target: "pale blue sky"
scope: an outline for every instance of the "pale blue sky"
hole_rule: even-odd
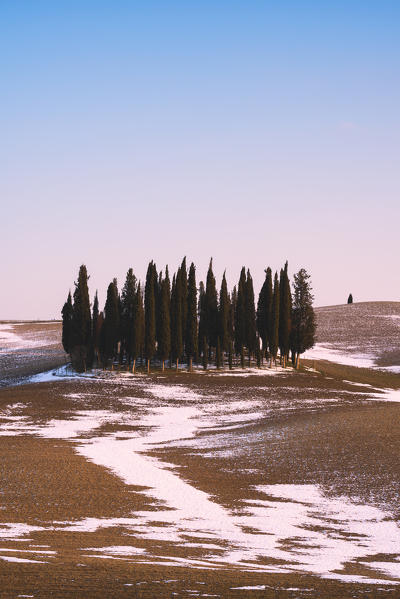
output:
[[[107,284],[115,275],[121,284],[130,265],[141,279],[151,258],[174,271],[184,254],[198,266],[197,279],[204,277],[211,254],[218,280],[226,267],[229,287],[237,281],[242,264],[251,267],[257,294],[267,265],[277,270],[288,259],[291,273],[303,266],[311,273],[317,305],[342,303],[351,290],[356,301],[400,299],[400,270],[398,265],[400,120],[399,35],[400,5],[398,1],[187,2],[5,1],[1,3],[0,69],[1,75],[0,141],[2,233],[0,318],[56,318],[82,262],[88,266],[92,295],[97,287],[103,305]]]

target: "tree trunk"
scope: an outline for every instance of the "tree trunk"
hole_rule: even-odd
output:
[[[165,361],[163,360],[162,360],[162,372],[164,372],[165,365]]]
[[[295,367],[297,369],[299,368],[300,360],[300,355],[299,352],[296,356]]]
[[[147,362],[147,372],[150,373],[150,359],[148,359]]]
[[[192,366],[192,360],[193,360],[191,356],[189,359],[189,370],[191,373],[193,369]]]
[[[135,373],[136,359],[135,360],[134,358],[132,367],[132,371],[133,375]]]
[[[177,357],[176,362],[176,371],[178,371],[179,360]]]

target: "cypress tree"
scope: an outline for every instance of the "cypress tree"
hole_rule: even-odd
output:
[[[186,341],[187,319],[188,317],[188,276],[186,262],[186,257],[184,257],[181,264],[179,271],[181,279],[180,285],[181,287],[181,299],[182,305],[181,309],[182,327],[182,332],[184,344]]]
[[[223,361],[223,353],[228,352],[229,348],[230,334],[229,330],[230,328],[230,302],[227,287],[226,277],[224,272],[222,280],[219,299],[218,328],[218,333],[220,341],[222,353],[222,363]]]
[[[251,362],[251,355],[253,355],[256,349],[256,321],[255,304],[253,283],[249,268],[247,274],[245,290],[245,303],[246,325],[246,344],[248,349],[249,359],[249,367]]]
[[[233,351],[233,344],[231,339],[229,342],[228,360],[229,368],[231,371],[233,367],[232,357]]]
[[[235,337],[235,318],[237,302],[237,295],[236,286],[234,286],[232,293],[229,299],[230,299],[229,323],[229,338],[232,342],[232,344]],[[233,347],[232,350],[233,352]]]
[[[170,356],[171,348],[171,338],[170,315],[170,285],[168,267],[166,268],[165,278],[161,281],[160,298],[159,321],[158,351],[162,364],[162,370],[164,371],[165,360]]]
[[[295,357],[295,365],[298,369],[300,354],[314,346],[316,328],[315,315],[312,305],[313,301],[312,288],[309,280],[310,276],[305,269],[301,269],[298,273],[294,275],[294,288],[293,301],[292,324],[291,346]]]
[[[90,350],[91,340],[91,317],[88,284],[88,279],[87,270],[85,265],[81,265],[78,276],[78,280],[75,286],[73,308],[71,326],[71,356],[74,367],[79,371],[86,371],[88,355]]]
[[[107,297],[104,310],[104,321],[102,329],[101,342],[102,363],[106,366],[108,362],[111,358],[113,370],[113,361],[117,353],[117,348],[119,332],[119,318],[118,293],[114,279],[109,285],[107,291]]]
[[[203,350],[202,363],[204,370],[207,370],[208,362],[208,345],[206,336],[204,336],[202,346],[203,344]]]
[[[206,335],[207,328],[206,321],[206,311],[205,304],[206,306],[205,294],[205,290],[203,281],[200,281],[199,288],[198,312],[199,316],[198,337],[198,349],[200,356],[204,350],[203,342]]]
[[[284,368],[285,367],[290,348],[291,316],[292,310],[292,302],[289,278],[288,275],[288,262],[286,261],[284,269],[281,270],[280,279],[280,301],[279,324],[279,345],[281,357],[281,362]]]
[[[182,289],[181,285],[182,279],[180,275],[180,269],[179,267],[176,276],[174,274],[171,295],[171,349],[173,358],[176,362],[176,368],[178,371],[179,360],[183,352],[182,309]]]
[[[70,354],[71,350],[72,323],[73,311],[71,292],[69,292],[67,300],[64,304],[61,312],[62,314],[62,342],[64,350],[67,354]]]
[[[139,282],[135,295],[133,322],[133,328],[132,343],[130,351],[133,362],[132,370],[133,374],[135,372],[136,362],[137,358],[141,355],[144,343],[144,317],[143,296],[140,283]]]
[[[212,347],[216,347],[217,336],[218,332],[218,300],[216,286],[216,282],[212,268],[212,258],[211,258],[207,275],[206,283],[205,300],[206,322],[206,335],[209,347],[209,352]]]
[[[351,293],[350,293],[348,297],[347,303],[350,304],[354,303],[353,302],[353,297]]]
[[[147,361],[147,371],[150,372],[150,360],[154,357],[156,346],[156,334],[155,289],[157,276],[154,264],[152,260],[149,264],[146,277],[145,290],[145,357]]]
[[[134,330],[134,317],[136,288],[136,278],[133,272],[132,268],[130,268],[127,273],[125,283],[121,295],[121,352],[126,355],[127,364],[129,369],[132,356],[132,346]]]
[[[236,354],[241,354],[246,341],[246,275],[245,268],[242,266],[238,287],[236,303],[235,320],[235,350]]]
[[[221,346],[220,339],[221,338],[217,337],[216,352],[216,368],[219,369],[221,368]]]
[[[196,358],[198,350],[198,336],[197,313],[197,291],[195,273],[195,267],[192,261],[189,271],[189,274],[187,296],[187,306],[186,331],[185,348],[189,363],[189,370],[192,371],[192,364],[193,358]]]
[[[275,273],[274,281],[273,296],[271,315],[270,333],[269,346],[271,357],[271,364],[273,359],[276,365],[276,360],[279,341],[279,318],[280,296],[279,282],[277,273]]]
[[[96,289],[93,306],[92,315],[92,360],[96,355],[96,364],[98,364],[99,342],[100,327],[99,312],[99,308],[98,293]]]
[[[258,298],[257,313],[257,328],[262,341],[263,353],[265,356],[268,349],[270,334],[270,328],[272,305],[272,277],[271,268],[268,267],[265,271],[266,276]]]

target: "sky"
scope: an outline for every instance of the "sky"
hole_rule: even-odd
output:
[[[174,272],[184,255],[197,266],[197,280],[204,280],[211,255],[218,286],[225,268],[230,289],[237,283],[242,265],[250,268],[258,294],[266,266],[278,271],[287,259],[291,275],[303,267],[311,274],[316,306],[344,303],[351,291],[355,301],[400,300],[399,236],[400,210],[400,37],[398,33],[400,6],[399,0],[271,1],[95,1],[2,0],[0,7],[0,122],[1,276],[0,319],[56,319],[83,262],[88,267],[91,297],[98,288],[100,304],[104,304],[107,285],[116,276],[121,287],[129,267],[143,280],[150,259]]]

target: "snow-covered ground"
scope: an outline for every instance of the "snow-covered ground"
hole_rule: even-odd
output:
[[[154,564],[162,559],[164,563],[214,569],[234,565],[248,571],[284,573],[303,572],[348,582],[390,584],[400,583],[400,530],[392,515],[380,509],[341,497],[327,497],[317,485],[258,485],[255,489],[259,499],[244,498],[233,509],[219,503],[217,497],[210,495],[183,478],[177,468],[151,455],[152,450],[164,447],[214,447],[213,436],[203,436],[208,431],[257,422],[262,415],[257,400],[211,397],[183,385],[151,383],[144,377],[123,376],[121,383],[127,394],[122,393],[119,400],[124,407],[139,406],[140,416],[109,410],[81,410],[72,412],[69,418],[51,420],[44,424],[34,424],[18,404],[10,405],[3,413],[0,435],[34,435],[46,438],[67,439],[76,444],[74,449],[84,457],[111,470],[128,485],[140,485],[159,505],[157,510],[139,511],[122,518],[86,518],[76,521],[54,523],[52,529],[73,532],[95,531],[107,527],[124,527],[129,541],[125,546],[82,547],[84,554],[112,559],[128,558]],[[150,554],[135,544],[135,539],[175,544],[186,547],[187,557],[170,556],[166,563],[166,555]],[[30,535],[34,528],[21,524],[0,524],[0,537],[17,540]],[[364,389],[359,392],[363,399],[400,401],[400,391]],[[371,574],[357,575],[345,573],[344,567],[355,562],[364,566]],[[389,554],[389,561],[370,560],[379,554]],[[101,426],[114,424],[114,432],[103,433]],[[115,384],[119,377],[111,376],[98,379]],[[54,380],[53,374],[47,374],[40,380]],[[380,572],[392,580],[386,581],[379,576]],[[71,393],[70,402],[76,401],[76,394]],[[128,431],[126,425],[136,428]]]

